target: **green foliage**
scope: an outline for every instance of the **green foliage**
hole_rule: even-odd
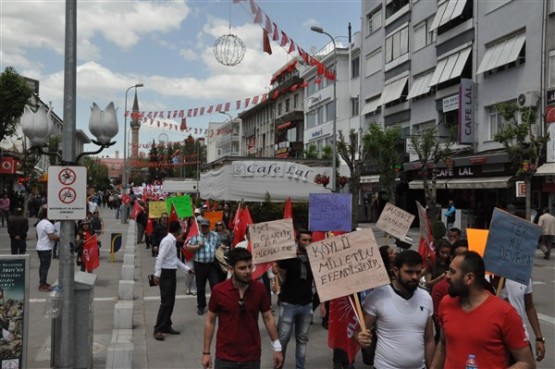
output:
[[[432,236],[435,240],[439,240],[446,236],[446,228],[445,224],[441,221],[440,220],[436,220],[432,222],[431,226],[432,232]]]
[[[60,135],[52,135],[47,138],[47,148],[48,152],[54,153],[55,152],[60,154],[61,155],[62,153],[60,147],[60,145],[62,141],[62,136]],[[47,157],[51,165],[56,165],[58,159],[55,155],[51,155]]]
[[[111,183],[109,179],[108,172],[108,167],[104,164],[102,164],[98,158],[86,156],[82,160],[83,166],[87,167],[88,186],[96,188],[96,190],[106,190],[112,188]]]
[[[333,147],[329,145],[327,145],[323,147],[322,152],[321,159],[330,160],[332,160],[333,156]]]
[[[33,91],[26,83],[22,77],[17,73],[15,69],[11,67],[7,67],[4,72],[0,76],[0,141],[14,134],[17,121],[23,113],[25,105],[29,104],[33,95]]]
[[[307,150],[305,150],[304,155],[305,153],[305,158],[310,159],[318,159],[318,153],[317,146],[313,144],[309,145]]]

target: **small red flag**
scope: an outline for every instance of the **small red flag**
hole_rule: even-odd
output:
[[[191,252],[187,250],[187,246],[193,237],[199,235],[200,233],[197,222],[194,218],[191,220],[191,224],[189,227],[189,233],[188,231],[187,237],[182,248],[182,253],[185,259],[188,261],[192,260],[194,253]]]
[[[338,348],[346,352],[348,357],[349,363],[353,362],[355,357],[360,349],[360,346],[354,341],[353,337],[358,330],[359,324],[352,306],[349,300],[350,296],[345,296],[330,301],[329,312],[328,339],[328,347],[333,349]]]
[[[130,218],[132,219],[136,219],[137,216],[144,210],[137,200],[135,201],[132,209],[130,214]]]
[[[98,242],[97,235],[95,234],[92,236],[87,238],[83,245],[82,258],[87,272],[91,272],[99,266],[99,257]]]
[[[282,31],[281,30],[282,37],[281,41],[280,46],[283,47],[289,42],[289,39],[287,35]]]
[[[263,30],[263,51],[270,55],[272,55],[272,51],[270,43],[269,36],[268,32],[264,29]]]
[[[292,219],[293,217],[292,206],[291,199],[289,196],[285,202],[284,209],[283,219]]]

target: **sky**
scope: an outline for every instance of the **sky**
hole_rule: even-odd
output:
[[[137,92],[141,111],[150,112],[184,110],[231,102],[231,109],[235,109],[235,101],[261,95],[268,92],[272,74],[298,54],[288,54],[289,46],[281,47],[278,41],[271,41],[272,56],[262,52],[262,34],[266,16],[307,52],[314,53],[330,42],[329,37],[311,31],[310,26],[319,26],[335,37],[337,42],[347,43],[349,21],[354,34],[360,30],[361,0],[253,0],[263,13],[262,25],[255,24],[249,0],[243,0],[236,4],[229,0],[124,1],[106,0],[77,0],[77,87],[76,126],[94,139],[89,130],[90,108],[95,101],[103,110],[112,100],[118,109],[119,134],[114,138],[118,143],[99,154],[114,157],[116,149],[122,158],[124,132],[125,93],[129,87],[139,83],[145,84]],[[13,66],[19,74],[40,81],[40,98],[47,103],[51,102],[55,113],[63,118],[65,2],[58,0],[0,0],[0,69]],[[242,62],[233,67],[221,65],[214,56],[214,44],[217,39],[230,33],[237,35],[247,47]],[[163,123],[180,125],[180,118],[170,119],[164,117],[160,128],[147,122],[142,124],[139,139],[141,144],[164,139],[175,142],[184,138],[189,134],[163,127]],[[205,129],[209,122],[223,122],[230,118],[226,115],[216,113],[187,118],[187,127]],[[127,109],[131,110],[135,89],[131,89],[128,94]],[[232,110],[228,112],[234,117],[242,110]],[[90,151],[96,148],[88,144],[85,149]]]

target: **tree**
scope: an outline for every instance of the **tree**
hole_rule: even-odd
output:
[[[451,136],[447,142],[442,142],[437,135],[437,131],[434,126],[433,128],[424,129],[420,134],[411,136],[411,142],[417,154],[420,165],[420,172],[423,182],[426,204],[428,209],[428,213],[432,222],[439,218],[440,211],[437,205],[437,181],[438,167],[439,163],[443,162],[453,154],[450,148]]]
[[[88,156],[82,157],[82,163],[87,169],[87,176],[89,179],[88,185],[102,191],[108,190],[112,188],[108,173],[109,171],[108,167],[104,164],[97,158]]]
[[[308,149],[304,151],[305,158],[310,159],[317,159],[318,157],[318,153],[317,146],[313,144],[312,144],[308,146]]]
[[[60,135],[52,135],[47,138],[47,151],[51,153],[58,153],[61,157],[62,153],[60,149],[60,144],[62,140],[62,136]],[[58,160],[58,157],[54,155],[49,155],[48,158],[50,165],[56,165]]]
[[[23,78],[17,74],[16,70],[11,67],[7,67],[4,72],[0,76],[0,141],[14,134],[18,120],[23,113],[24,107],[28,104],[35,106],[31,99],[34,95],[33,90],[28,86]]]
[[[395,205],[395,183],[398,173],[395,169],[401,162],[399,152],[397,148],[401,139],[401,132],[400,128],[396,126],[386,129],[382,129],[381,125],[375,123],[371,123],[369,129],[369,134],[364,137],[364,141],[371,158],[374,159],[380,174],[380,184],[385,190],[385,199]]]
[[[526,219],[530,220],[531,210],[531,181],[538,167],[543,151],[549,140],[549,134],[544,135],[540,135],[535,132],[537,113],[535,107],[520,107],[515,103],[499,103],[494,108],[500,113],[504,120],[504,124],[500,132],[497,133],[494,138],[497,142],[502,143],[507,152],[516,176],[524,180],[526,189]]]
[[[346,142],[343,132],[339,129],[339,139],[337,143],[337,151],[340,156],[347,165],[350,172],[350,177],[348,181],[349,191],[352,195],[352,227],[355,228],[358,226],[358,207],[360,194],[360,180],[363,166],[369,153],[368,150],[364,149],[363,145],[359,139],[359,137],[362,133],[361,131],[357,132],[352,128],[349,133],[349,142]]]

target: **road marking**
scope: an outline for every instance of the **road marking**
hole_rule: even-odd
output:
[[[160,296],[145,296],[143,299],[143,300],[148,301],[158,301],[160,300]],[[196,294],[195,296],[191,295],[176,295],[176,299],[191,299],[195,298],[196,300]],[[210,297],[210,294],[207,294],[207,297]]]
[[[107,302],[116,301],[119,299],[116,297],[98,297],[93,299],[96,302]],[[42,303],[46,302],[46,298],[32,298],[34,299],[29,299],[29,302],[32,303]]]
[[[538,314],[538,319],[543,321],[552,325],[555,325],[555,318],[550,316],[539,313]]]
[[[533,283],[532,281],[533,285],[544,285],[547,283],[540,281],[533,281]]]

